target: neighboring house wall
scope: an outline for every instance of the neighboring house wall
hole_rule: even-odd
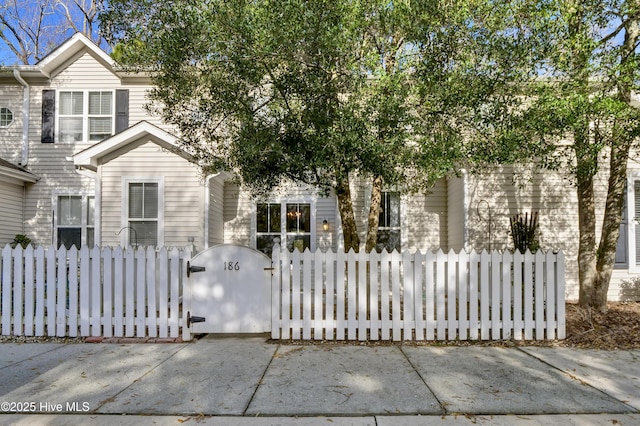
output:
[[[24,196],[26,188],[37,182],[38,178],[34,175],[23,168],[1,158],[0,159],[0,247],[12,242],[17,234],[25,234],[23,215]]]
[[[180,156],[165,150],[154,143],[141,141],[137,148],[117,151],[104,157],[100,169],[102,188],[102,245],[124,245],[128,242],[125,238],[129,231],[120,229],[127,227],[127,182],[159,182],[160,198],[163,201],[159,207],[160,211],[159,226],[161,234],[158,244],[173,247],[183,247],[189,245],[192,236],[195,247],[200,250],[205,246],[204,237],[204,182],[199,176],[199,171],[196,166]]]
[[[24,189],[24,185],[3,180],[0,176],[0,248],[3,248],[6,244],[11,243],[16,235],[24,233],[22,213],[22,206]]]

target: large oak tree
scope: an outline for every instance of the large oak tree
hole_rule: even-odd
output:
[[[341,0],[323,1],[281,0],[175,1],[163,3],[149,0],[112,0],[102,18],[106,32],[117,44],[116,57],[123,65],[150,73],[156,88],[150,94],[164,120],[178,127],[182,143],[210,170],[228,169],[238,176],[243,184],[257,192],[271,190],[286,179],[311,184],[326,192],[335,191],[342,223],[345,250],[360,248],[350,188],[354,176],[372,187],[365,248],[369,252],[376,244],[381,193],[385,186],[404,191],[428,190],[434,182],[464,164],[463,141],[475,134],[469,130],[477,112],[507,79],[502,74],[508,67],[495,67],[501,61],[509,62],[519,50],[507,48],[514,35],[507,32],[490,34],[478,24],[497,24],[499,20],[483,21],[491,9],[491,1],[435,1]],[[497,55],[488,55],[497,39],[503,42]]]
[[[632,101],[633,94],[638,92],[640,81],[640,57],[638,52],[640,40],[640,2],[636,0],[556,0],[532,2],[532,13],[522,19],[523,28],[535,28],[539,34],[540,55],[530,66],[538,71],[538,77],[525,86],[527,99],[513,116],[514,130],[507,146],[525,155],[532,154],[546,167],[559,168],[569,171],[577,191],[579,227],[578,267],[579,271],[579,302],[581,306],[606,310],[607,293],[614,265],[625,194],[628,162],[640,135],[640,112]],[[605,207],[601,218],[596,215],[597,195],[594,183],[600,171],[608,175]],[[602,224],[599,238],[596,232],[598,221]]]

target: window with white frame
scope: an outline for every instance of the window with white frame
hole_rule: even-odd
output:
[[[376,251],[381,252],[385,249],[390,252],[394,250],[401,251],[401,219],[400,196],[399,192],[382,192],[379,214],[379,220],[377,238]]]
[[[297,250],[301,252],[307,249],[313,250],[315,228],[312,224],[312,204],[308,202],[291,202],[287,203],[258,203],[256,211],[256,249],[270,255],[276,238],[280,239],[282,246],[286,245],[289,251]]]
[[[60,91],[58,104],[59,142],[98,142],[112,135],[115,123],[114,108],[114,91]]]
[[[0,107],[0,128],[5,127],[7,127],[11,125],[13,121],[13,114],[12,110],[6,107]]]
[[[156,182],[130,182],[128,185],[128,207],[127,224],[129,231],[129,244],[134,247],[141,246],[158,246],[159,238],[159,184]]]
[[[92,196],[80,195],[59,195],[56,200],[55,235],[58,247],[64,246],[68,249],[75,245],[78,249],[85,245],[92,247],[95,243],[95,227],[94,223],[95,203],[95,198]]]

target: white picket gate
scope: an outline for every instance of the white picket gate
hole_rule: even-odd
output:
[[[272,338],[299,340],[431,340],[564,339],[565,334],[564,258],[562,253],[525,253],[477,252],[377,253],[289,252],[276,246],[273,257],[275,273],[272,289]]]
[[[87,247],[67,249],[20,247],[13,249],[8,245],[3,249],[0,261],[0,318],[2,335],[27,336],[46,336],[157,337],[179,337],[181,324],[180,300],[182,293],[182,264],[192,256],[188,249],[183,250],[162,248],[134,249]]]

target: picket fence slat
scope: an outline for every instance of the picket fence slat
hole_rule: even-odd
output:
[[[68,336],[73,337],[78,337],[78,276],[77,272],[78,270],[78,251],[74,245],[68,253],[69,257],[68,289],[69,300],[68,307]]]
[[[278,311],[273,320],[271,334],[275,339],[380,340],[433,340],[544,339],[565,338],[564,287],[564,269],[562,253],[537,253],[465,252],[388,252],[367,254],[363,252],[313,253],[307,250],[302,254],[298,252],[291,253],[291,261],[281,263],[274,291],[282,297],[273,297],[273,309]],[[298,323],[301,311],[303,323],[308,315],[312,315],[313,334],[306,331],[288,334],[288,323]],[[290,254],[285,250],[274,255],[274,259],[285,259]],[[317,306],[324,299],[324,317],[323,322]],[[321,289],[325,291],[325,299],[316,297]],[[289,305],[288,289],[290,280],[292,295]],[[316,327],[324,327],[324,334],[316,333]],[[322,275],[324,288],[319,287]]]
[[[24,336],[34,336],[35,304],[35,281],[33,263],[34,265],[34,252],[33,247],[29,245],[25,251],[25,283],[24,290],[25,294],[24,325]]]
[[[114,260],[114,274],[113,297],[113,335],[116,337],[124,337],[124,307],[125,303],[124,290],[124,254],[121,247],[116,247],[116,248],[113,254]]]

